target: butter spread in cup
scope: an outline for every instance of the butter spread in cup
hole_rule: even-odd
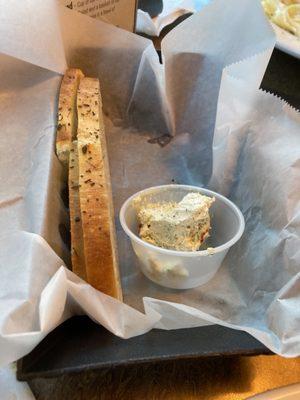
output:
[[[209,211],[210,207],[216,198],[206,196],[196,192],[189,193],[179,202],[149,203],[147,204],[139,197],[135,199],[134,203],[137,213],[139,224],[139,235],[141,239],[156,246],[168,249],[180,251],[197,251],[205,240],[209,235],[210,227],[210,218]]]

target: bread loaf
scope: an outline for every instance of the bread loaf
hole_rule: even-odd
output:
[[[76,138],[77,128],[76,99],[78,86],[81,78],[84,76],[80,69],[68,69],[63,77],[60,89],[58,109],[58,120],[56,140],[56,150],[58,158],[63,164],[67,165],[69,160],[69,154],[72,140]]]
[[[122,296],[117,259],[117,252],[110,178],[102,113],[102,106],[99,83],[98,79],[83,78],[80,83],[77,96],[78,127],[77,131],[79,178],[79,190],[81,219],[83,236],[85,268],[87,281],[95,288],[109,295],[121,300]]]

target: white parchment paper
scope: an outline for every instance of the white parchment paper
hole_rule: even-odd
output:
[[[0,377],[1,399],[4,400],[36,400],[32,393],[27,383],[23,382],[18,382],[15,377],[16,369],[17,369],[15,364],[11,364],[0,368]]]
[[[275,43],[274,34],[265,18],[258,0],[216,0],[171,32],[162,43],[163,64],[159,63],[158,57],[150,41],[57,5],[55,0],[40,1],[3,2],[0,25],[0,114],[1,120],[0,197],[0,364],[4,365],[26,354],[61,322],[72,315],[85,313],[120,337],[127,338],[144,333],[153,328],[172,329],[215,323],[248,332],[275,352],[290,357],[300,355],[300,255],[299,251],[300,221],[299,201],[300,155],[299,114],[284,102],[258,89]],[[217,275],[205,286],[185,291],[166,290],[151,283],[140,273],[128,240],[121,230],[117,218],[118,242],[125,304],[96,291],[62,265],[69,265],[69,258],[63,238],[68,230],[68,217],[62,194],[65,187],[63,172],[54,152],[56,109],[60,81],[66,65],[82,68],[86,75],[99,77],[101,81],[116,215],[123,201],[136,191],[149,186],[174,182],[210,186],[233,199],[242,210],[246,220],[246,232],[238,244],[230,251]],[[28,23],[36,8],[40,8],[39,23],[27,30]],[[162,136],[170,142],[163,147],[147,140]],[[18,33],[14,40],[14,28]],[[47,46],[54,50],[48,53]]]

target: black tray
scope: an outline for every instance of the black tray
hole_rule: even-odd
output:
[[[38,377],[54,377],[64,373],[78,372],[84,370],[105,368],[109,367],[177,359],[241,354],[245,355],[270,354],[270,352],[266,347],[249,335],[243,332],[230,329],[215,325],[198,328],[182,329],[170,331],[153,330],[146,334],[126,340],[118,338],[85,316],[72,318],[61,325],[50,334],[28,355],[18,362],[18,380],[26,380]]]
[[[116,337],[102,327],[91,321],[87,316],[71,318],[47,336],[33,351],[18,362],[17,376],[19,380],[27,380],[38,377],[52,377],[64,373],[77,372],[88,369],[96,369],[148,362],[161,362],[165,360],[204,357],[224,355],[247,355],[270,354],[269,350],[263,345],[245,332],[233,330],[219,326],[208,326],[204,327],[169,331],[155,330],[141,336],[126,340]],[[262,84],[262,88],[278,95],[300,110],[300,61],[275,49]]]

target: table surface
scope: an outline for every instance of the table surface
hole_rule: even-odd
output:
[[[253,395],[273,388],[295,383],[300,381],[300,359],[286,359],[273,355],[271,356],[237,357],[223,357],[194,360],[183,360],[138,366],[122,367],[98,371],[90,371],[77,374],[65,375],[59,378],[43,379],[35,379],[29,382],[31,388],[37,399],[46,400],[146,400],[190,400],[194,399],[203,400],[241,400]]]

